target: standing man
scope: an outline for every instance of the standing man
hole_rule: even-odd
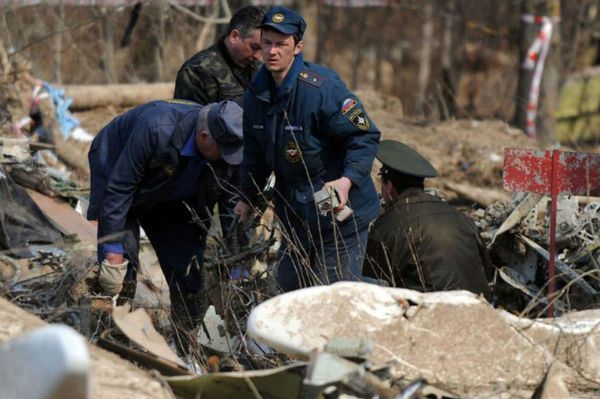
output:
[[[87,219],[98,219],[98,257],[101,264],[99,280],[102,290],[111,295],[120,294],[133,299],[139,248],[139,226],[142,226],[154,248],[170,290],[172,317],[177,324],[191,331],[203,314],[204,304],[201,296],[203,256],[207,227],[216,198],[206,197],[206,179],[214,173],[209,162],[221,159],[232,165],[239,165],[242,157],[242,109],[236,102],[229,101],[203,106],[188,101],[173,100],[152,102],[135,108],[117,117],[101,130],[92,143],[88,156],[91,176],[91,193]],[[194,223],[192,209],[198,215],[201,223]]]
[[[283,230],[284,242],[279,252],[277,280],[283,290],[288,291],[315,284],[326,284],[341,280],[360,280],[368,225],[379,214],[379,204],[370,173],[378,142],[380,132],[370,120],[358,98],[350,92],[335,72],[315,64],[304,62],[302,53],[303,45],[302,37],[306,27],[304,19],[294,11],[277,5],[268,11],[262,23],[261,49],[264,64],[244,97],[244,158],[241,168],[241,187],[244,197],[236,206],[236,212],[243,220],[247,217],[250,207],[271,172],[275,172],[276,180],[274,199],[276,212]],[[324,187],[335,191],[340,206],[323,216],[317,208],[313,195]],[[354,212],[342,221],[336,220],[347,204]]]
[[[228,99],[234,100],[241,105],[244,93],[248,87],[257,69],[260,58],[260,25],[264,14],[258,7],[248,6],[242,8],[235,13],[230,21],[226,35],[222,37],[212,46],[199,52],[186,61],[181,67],[177,74],[174,98],[193,101],[203,105]]]
[[[490,301],[491,295],[487,279],[488,266],[486,250],[481,240],[476,226],[468,217],[438,198],[424,192],[424,178],[437,176],[437,172],[429,162],[409,146],[393,140],[383,140],[376,155],[382,163],[381,174],[382,193],[386,206],[386,211],[375,222],[369,234],[365,267],[365,275],[385,280],[392,286],[412,289],[423,292],[463,289],[482,294]]]
[[[204,105],[225,100],[233,100],[242,105],[243,96],[259,66],[260,54],[260,26],[264,13],[260,8],[253,6],[247,6],[240,9],[235,13],[230,21],[226,35],[222,37],[212,46],[197,53],[183,64],[177,74],[174,98],[192,101]],[[223,237],[231,238],[232,233],[231,228],[234,220],[233,209],[235,192],[239,183],[239,167],[226,165],[221,161],[214,164],[214,168],[222,170],[222,181],[216,182],[209,187],[218,198],[219,211]]]

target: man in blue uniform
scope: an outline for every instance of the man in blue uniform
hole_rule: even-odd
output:
[[[107,294],[132,297],[134,293],[139,246],[139,224],[143,227],[156,252],[170,290],[172,314],[176,322],[191,330],[203,313],[201,270],[206,234],[216,197],[207,198],[205,187],[216,184],[220,172],[209,162],[221,159],[230,164],[240,164],[242,156],[242,108],[232,100],[205,106],[182,100],[152,102],[135,108],[117,117],[101,130],[92,143],[88,156],[91,176],[91,194],[88,219],[98,219],[98,257],[101,264],[99,280],[102,288]],[[200,223],[193,223],[193,213],[198,214]]]
[[[358,98],[349,91],[335,72],[315,64],[304,62],[302,37],[306,27],[304,19],[297,13],[284,7],[276,6],[267,12],[262,25],[261,48],[264,65],[258,72],[244,98],[244,157],[241,169],[241,188],[243,197],[234,210],[242,219],[246,218],[250,207],[271,172],[275,172],[276,182],[274,199],[276,212],[283,230],[284,242],[279,252],[277,280],[283,290],[287,291],[310,285],[331,283],[340,280],[360,280],[368,226],[379,214],[379,204],[370,173],[379,140],[380,132],[370,120]],[[323,188],[335,189],[340,205],[330,213],[321,215],[313,196]],[[335,218],[347,204],[354,212],[342,222]]]

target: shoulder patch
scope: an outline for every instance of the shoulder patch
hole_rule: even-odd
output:
[[[346,115],[349,111],[357,105],[357,101],[355,99],[351,98],[348,98],[343,101],[341,111],[342,115]]]
[[[178,104],[191,105],[196,105],[198,104],[191,101],[180,99],[171,99],[169,100],[164,100],[165,102],[170,103]]]
[[[368,118],[362,108],[358,108],[352,112],[349,116],[348,119],[358,128],[362,130],[366,131],[370,128],[370,123]]]
[[[301,81],[309,84],[316,87],[320,87],[322,84],[327,78],[320,75],[310,70],[304,70],[299,73],[298,78]]]

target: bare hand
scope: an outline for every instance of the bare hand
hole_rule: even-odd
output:
[[[122,264],[124,261],[124,255],[122,254],[112,253],[108,252],[105,257],[106,261],[110,264],[115,265]]]
[[[348,200],[349,191],[351,187],[352,183],[350,179],[344,176],[338,179],[325,183],[325,187],[333,187],[336,191],[338,195],[340,203],[338,207],[335,210],[337,211],[342,210],[345,206]]]
[[[246,203],[242,201],[238,201],[235,207],[234,208],[234,214],[238,216],[240,220],[240,221],[245,222],[248,218],[249,209],[249,205]]]

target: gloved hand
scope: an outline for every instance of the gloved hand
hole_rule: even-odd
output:
[[[123,263],[115,264],[111,264],[105,259],[100,266],[99,279],[100,286],[106,294],[113,296],[118,294],[121,292],[129,261],[125,259]]]

